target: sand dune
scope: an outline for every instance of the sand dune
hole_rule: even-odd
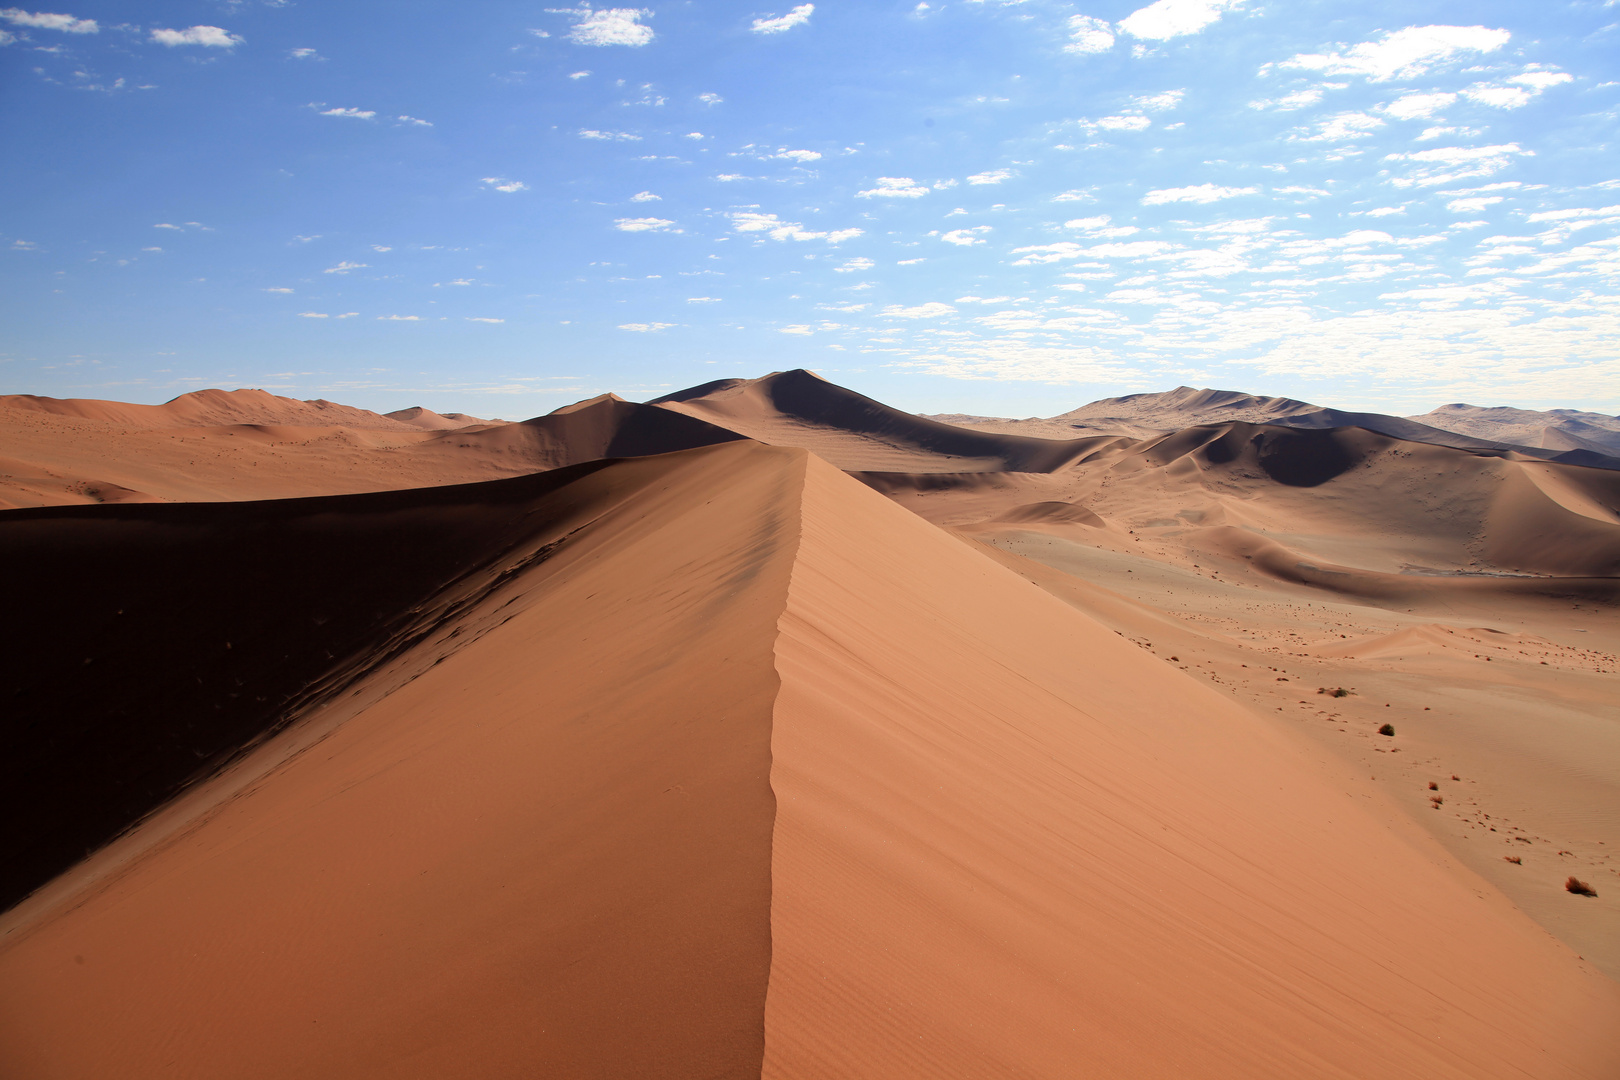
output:
[[[775,373],[753,380],[724,379],[658,398],[649,403],[732,430],[767,444],[806,447],[840,468],[852,470],[1052,472],[1085,453],[1093,443],[1083,439],[1063,441],[977,432],[906,413],[846,389],[802,369]]]
[[[1501,407],[1487,408],[1458,403],[1442,406],[1426,414],[1407,418],[1426,425],[1479,438],[1557,450],[1587,449],[1611,455],[1620,454],[1620,417],[1565,409],[1541,411]]]
[[[11,515],[45,546],[79,552],[40,576],[67,597],[108,583],[73,579],[101,553],[146,551],[147,572],[119,615],[112,594],[65,627],[89,700],[145,699],[185,681],[162,637],[174,623],[195,622],[211,685],[170,721],[187,747],[186,716],[287,725],[50,885],[7,915],[0,953],[0,1055],[16,1076],[1027,1076],[1612,1076],[1620,992],[1447,856],[1362,781],[1311,760],[1303,742],[804,452],[739,442],[474,486],[269,504],[74,507]],[[358,580],[353,596],[285,584],[301,556],[316,549]],[[344,626],[315,621],[337,597],[360,616]],[[313,685],[278,714],[265,689]],[[162,610],[161,598],[194,597],[196,618]],[[65,670],[33,673],[37,687],[70,679]]]
[[[308,427],[332,427],[337,426],[399,430],[412,426],[388,416],[323,400],[300,401],[253,389],[230,391],[211,389],[181,395],[164,404],[152,406],[91,399],[58,399],[28,395],[0,396],[0,408],[106,421],[134,428],[209,427],[248,423],[277,424]]]
[[[474,426],[481,426],[491,422],[461,413],[440,414],[421,407],[413,407],[384,414],[389,419],[427,430],[450,430]]]
[[[1171,391],[1103,399],[1050,418],[1007,419],[957,414],[940,415],[931,418],[987,432],[1065,439],[1091,435],[1123,435],[1144,439],[1192,427],[1233,422],[1317,429],[1356,427],[1405,440],[1469,450],[1512,451],[1534,458],[1620,469],[1620,426],[1599,427],[1590,421],[1612,421],[1592,413],[1566,417],[1513,410],[1478,410],[1468,406],[1446,406],[1426,416],[1408,417],[1325,408],[1295,399],[1183,386]],[[1557,434],[1547,435],[1544,423],[1556,424]],[[1522,422],[1531,416],[1542,418],[1542,424]],[[1512,419],[1487,413],[1519,414]]]

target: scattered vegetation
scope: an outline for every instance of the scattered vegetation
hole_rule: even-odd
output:
[[[1504,860],[1516,865],[1522,865],[1522,860],[1520,856],[1512,855],[1507,855],[1502,857]]]
[[[1432,781],[1428,783],[1428,789],[1432,791],[1438,791],[1438,784]]]
[[[1390,723],[1384,723],[1378,729],[1378,734],[1386,736],[1395,736],[1395,729]]]
[[[1342,687],[1331,688],[1319,687],[1317,691],[1318,694],[1324,694],[1336,698],[1341,698],[1350,696],[1352,692]]]
[[[1565,883],[1566,890],[1573,894],[1592,897],[1597,897],[1597,892],[1588,884],[1571,875]]]

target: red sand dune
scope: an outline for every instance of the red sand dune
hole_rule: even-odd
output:
[[[230,391],[211,389],[184,394],[161,405],[153,406],[92,399],[58,399],[28,395],[0,396],[0,408],[106,421],[137,428],[210,427],[246,423],[258,423],[316,427],[339,426],[400,430],[411,425],[370,411],[323,400],[299,401],[252,388]]]
[[[85,651],[78,678],[142,671],[148,698],[187,680],[160,628],[226,629],[183,614],[198,591],[201,612],[235,612],[231,633],[259,634],[247,658],[214,644],[195,716],[239,721],[246,753],[5,915],[0,957],[0,1057],[15,1077],[718,1076],[1611,1077],[1620,1066],[1620,991],[1457,864],[1362,782],[1312,760],[1297,739],[803,451],[737,442],[475,486],[273,504],[64,508],[17,517],[36,545],[77,552],[79,566],[134,545],[151,568],[122,617],[106,596],[54,651]],[[329,630],[314,618],[343,594],[267,588],[314,550],[357,579],[354,622]],[[93,599],[65,556],[36,588]],[[66,684],[67,672],[11,670],[17,686]],[[297,686],[290,714],[248,700]]]

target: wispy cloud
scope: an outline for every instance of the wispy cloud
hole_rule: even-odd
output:
[[[583,16],[572,27],[568,35],[569,40],[577,44],[602,47],[611,46],[641,47],[654,40],[654,30],[641,23],[642,19],[651,17],[652,12],[644,9],[621,8],[592,10],[587,7],[575,10],[547,9],[554,12]]]
[[[938,318],[956,313],[956,309],[948,304],[937,302],[929,302],[915,306],[889,305],[880,312],[881,317],[887,318],[913,320]]]
[[[91,34],[99,32],[99,25],[95,19],[84,19],[65,14],[41,13],[31,13],[19,8],[0,9],[0,18],[15,25],[38,29],[46,29],[75,34]]]
[[[406,115],[399,115],[396,119],[401,123],[410,126],[419,126],[430,127],[434,126],[431,122]]]
[[[1217,201],[1241,196],[1258,194],[1259,189],[1255,187],[1233,188],[1206,183],[1201,185],[1164,189],[1151,190],[1141,199],[1141,203],[1148,206],[1175,203],[1207,204]]]
[[[343,107],[321,108],[321,103],[311,103],[310,107],[316,109],[320,115],[367,120],[373,119],[376,115],[375,110],[364,110],[353,107]]]
[[[1314,54],[1298,54],[1280,64],[1286,68],[1318,71],[1330,75],[1360,76],[1374,82],[1413,78],[1424,74],[1432,68],[1466,53],[1488,53],[1499,49],[1511,39],[1510,31],[1476,26],[1471,27],[1431,25],[1408,27],[1385,34],[1376,41],[1363,42],[1337,51]],[[1261,70],[1263,75],[1272,65],[1264,65]]]
[[[1090,55],[1108,51],[1114,46],[1116,39],[1110,24],[1103,20],[1087,15],[1073,15],[1068,21],[1071,41],[1063,47],[1065,52],[1078,55]]]
[[[858,198],[875,198],[879,197],[900,198],[915,198],[927,195],[930,189],[916,183],[913,179],[905,177],[878,177],[874,188],[856,192]]]
[[[288,58],[301,60],[322,61],[327,59],[319,55],[317,50],[311,47],[300,47],[291,49],[287,53]]]
[[[601,141],[641,141],[641,136],[624,132],[617,132],[592,129],[581,129],[578,134],[582,139]]]
[[[151,41],[170,47],[193,45],[207,47],[232,48],[245,40],[240,36],[232,34],[221,28],[207,25],[198,25],[183,29],[154,29],[151,33]]]
[[[1394,162],[1410,162],[1413,166],[1408,176],[1392,178],[1389,182],[1398,187],[1437,186],[1462,180],[1493,175],[1505,168],[1518,156],[1531,156],[1534,152],[1523,150],[1516,142],[1482,147],[1446,147],[1423,151],[1387,155],[1384,160]]]
[[[479,182],[491,189],[504,193],[513,193],[528,190],[528,185],[522,181],[499,177],[484,177]]]
[[[806,3],[794,7],[786,15],[757,18],[753,21],[751,28],[754,33],[771,34],[781,33],[808,22],[814,10],[814,4]]]
[[[639,218],[620,218],[615,220],[614,227],[620,231],[633,232],[664,231],[669,230],[676,223],[672,220],[649,217]]]
[[[762,233],[777,241],[799,241],[824,240],[832,245],[863,235],[864,230],[856,228],[832,231],[807,230],[800,223],[781,221],[776,214],[768,214],[750,210],[730,212],[734,230],[740,233]]]
[[[986,242],[979,234],[986,233],[993,230],[991,226],[982,225],[974,227],[954,230],[945,233],[939,238],[944,242],[959,246],[972,246],[982,244]]]
[[[483,317],[465,317],[465,321],[470,321],[489,324],[499,324],[507,321],[503,318]]]
[[[325,269],[322,273],[333,274],[346,274],[355,269],[367,268],[369,264],[358,263],[345,260],[334,266]]]
[[[661,201],[661,196],[655,194],[649,191],[642,191],[630,197],[630,201],[640,203],[655,201]]]
[[[968,176],[965,181],[971,185],[993,185],[998,184],[1017,175],[1012,169],[996,169]]]
[[[675,326],[676,324],[657,322],[651,323],[635,323],[619,324],[617,328],[622,330],[641,333],[657,332]]]

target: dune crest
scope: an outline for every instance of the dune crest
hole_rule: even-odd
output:
[[[398,614],[375,639],[354,629],[325,675],[318,647],[295,681],[332,680],[286,725],[7,914],[0,946],[0,1055],[18,1076],[197,1076],[1072,1076],[1606,1077],[1616,1067],[1620,992],[1353,784],[1311,762],[1294,739],[804,451],[737,442],[466,487],[267,504],[75,508],[29,512],[44,544],[193,543],[190,557],[159,564],[140,589],[177,595],[211,575],[207,536],[275,518],[289,568],[305,546],[362,566],[373,535],[420,554],[417,585],[379,564],[371,610]],[[223,647],[221,696],[198,701],[199,714],[254,712],[230,683],[255,676]],[[101,658],[154,646],[108,613]],[[299,627],[312,599],[268,594]]]

